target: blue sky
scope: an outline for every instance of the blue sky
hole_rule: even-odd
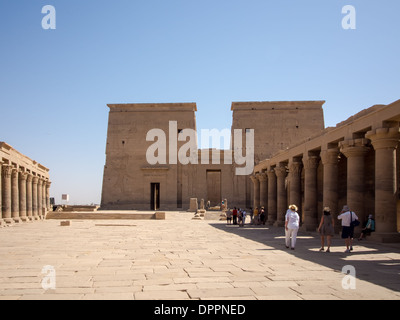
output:
[[[326,126],[333,126],[358,112],[375,104],[387,104],[400,99],[400,18],[400,0],[326,0],[277,0],[145,0],[86,1],[68,0],[0,0],[0,139],[51,169],[52,195],[60,203],[62,193],[70,194],[71,204],[99,203],[100,199],[105,152],[109,103],[197,102],[198,111],[196,115],[198,128],[230,128],[232,117],[230,106],[233,101],[315,100],[327,100],[324,109]],[[342,7],[346,5],[353,5],[356,10],[357,23],[356,30],[343,30],[342,25]],[[56,30],[44,30],[40,24],[44,16],[41,12],[43,5],[53,5],[56,10]]]

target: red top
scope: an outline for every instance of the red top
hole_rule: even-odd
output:
[[[236,216],[237,216],[237,211],[235,208],[232,212],[233,215]]]

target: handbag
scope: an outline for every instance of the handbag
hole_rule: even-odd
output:
[[[352,216],[352,212],[350,210],[351,217],[351,221],[350,226],[354,228],[355,227],[359,226],[360,224],[359,220],[355,219],[353,222]]]

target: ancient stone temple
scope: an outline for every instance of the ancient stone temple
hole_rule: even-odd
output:
[[[189,210],[190,199],[209,201],[211,206],[221,205],[222,199],[226,199],[230,207],[251,207],[253,203],[252,183],[248,176],[253,173],[254,165],[278,152],[299,141],[321,133],[324,128],[324,123],[322,106],[325,101],[294,101],[290,102],[233,102],[231,108],[233,119],[231,128],[217,132],[205,138],[230,140],[230,147],[217,149],[198,149],[197,134],[203,139],[203,133],[196,132],[196,115],[197,107],[195,103],[139,104],[110,104],[106,152],[106,161],[104,169],[101,209],[109,210],[133,209],[144,210]],[[252,155],[251,159],[246,156]]]
[[[400,152],[398,147],[400,139],[400,100],[387,105],[377,105],[362,111],[334,127],[328,128],[307,139],[298,139],[296,143],[268,157],[258,163],[251,178],[253,183],[253,207],[266,206],[269,224],[283,225],[285,212],[289,204],[297,204],[301,215],[304,229],[315,231],[319,223],[324,207],[329,206],[335,218],[345,204],[356,213],[362,222],[371,214],[376,218],[376,232],[373,236],[383,241],[400,240],[398,231],[400,230],[400,205],[399,196]]]
[[[11,224],[21,222],[44,219],[45,215],[50,209],[50,190],[49,169],[17,151],[5,142],[0,142],[0,225]]]

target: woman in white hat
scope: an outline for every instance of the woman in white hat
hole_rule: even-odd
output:
[[[285,216],[285,222],[286,244],[286,248],[289,248],[289,244],[292,250],[296,249],[295,248],[297,235],[299,227],[299,220],[300,220],[299,216],[297,212],[299,208],[295,205],[290,205]]]

